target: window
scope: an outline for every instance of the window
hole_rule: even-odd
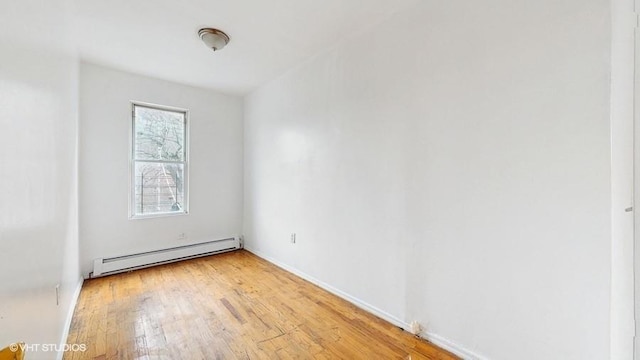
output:
[[[187,111],[183,110],[139,103],[133,103],[132,115],[133,119],[132,129],[131,170],[131,193],[130,216],[136,218],[163,215],[188,214],[187,196],[188,176],[188,166]]]

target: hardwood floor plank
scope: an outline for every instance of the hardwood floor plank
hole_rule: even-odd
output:
[[[86,344],[87,352],[66,352],[64,360],[103,359],[147,359],[151,360],[168,359],[369,359],[420,359],[439,360],[458,359],[455,356],[407,333],[387,322],[243,250],[86,281],[76,307],[67,343]]]

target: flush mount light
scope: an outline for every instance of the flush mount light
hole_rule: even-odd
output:
[[[212,28],[203,28],[198,31],[199,36],[206,46],[213,49],[215,51],[221,50],[223,47],[227,45],[230,40],[229,36],[227,34],[220,30]]]

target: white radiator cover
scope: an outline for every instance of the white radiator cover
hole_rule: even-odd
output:
[[[238,236],[228,238],[205,242],[152,251],[109,258],[99,258],[94,260],[93,272],[88,277],[93,278],[154,266],[183,260],[206,256],[239,249],[242,247],[241,238]]]

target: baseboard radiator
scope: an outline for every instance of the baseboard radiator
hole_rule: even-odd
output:
[[[105,276],[118,273],[130,271],[173,262],[216,254],[240,249],[242,246],[241,238],[237,235],[236,237],[217,240],[202,243],[187,245],[164,249],[122,256],[107,258],[100,258],[94,260],[93,272],[88,276],[91,278]]]

